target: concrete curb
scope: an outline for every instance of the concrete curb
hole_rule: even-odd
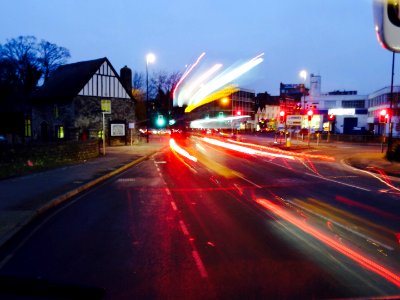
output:
[[[374,169],[363,168],[353,164],[349,161],[349,158],[344,158],[340,160],[340,162],[342,165],[347,167],[357,172],[365,173],[373,175],[381,176],[383,175],[376,170]],[[400,182],[400,178],[398,174],[394,174],[390,172],[388,172],[385,176],[389,178],[391,179],[389,180],[396,182]]]
[[[107,180],[114,176],[123,172],[133,166],[139,163],[148,159],[155,154],[160,151],[161,151],[167,147],[162,147],[161,149],[153,151],[152,152],[129,163],[100,177],[86,183],[80,186],[61,195],[54,198],[41,207],[36,210],[27,220],[18,224],[8,233],[4,236],[0,238],[0,248],[4,246],[12,237],[39,217],[40,216],[51,209],[56,207],[61,204],[67,201],[73,197],[93,187],[98,184]]]

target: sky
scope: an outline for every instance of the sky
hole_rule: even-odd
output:
[[[264,53],[264,61],[237,81],[242,88],[279,95],[279,83],[302,83],[299,73],[302,69],[322,77],[322,92],[338,90],[357,90],[359,94],[365,95],[390,85],[392,53],[378,45],[374,30],[372,0],[250,0],[242,1],[220,0],[64,0],[0,0],[1,5],[0,32],[0,45],[9,39],[24,35],[33,35],[39,40],[43,39],[68,49],[71,54],[69,63],[107,57],[117,71],[126,65],[134,71],[146,73],[146,54],[152,51],[156,56],[155,64],[149,65],[149,73],[164,71],[170,73],[178,71],[185,72],[185,66],[193,63],[202,52],[207,52],[201,64],[208,65],[221,62],[225,68]],[[395,73],[400,68],[400,61],[397,57]],[[398,85],[399,79],[396,73],[394,83]]]

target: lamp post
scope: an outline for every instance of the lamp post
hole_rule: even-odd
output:
[[[150,53],[146,55],[146,101],[148,101],[148,88],[149,84],[148,75],[148,66],[150,63],[154,63],[155,59],[155,55],[152,53]]]
[[[301,70],[299,74],[300,78],[302,78],[304,83],[303,100],[304,98],[303,102],[303,106],[302,107],[304,111],[305,109],[305,100],[306,92],[305,85],[307,77],[307,71],[305,70]]]
[[[148,67],[149,63],[154,63],[155,59],[155,55],[152,53],[150,53],[146,55],[146,100],[147,114],[149,113],[148,108],[149,102],[148,104],[149,98],[149,84],[148,71]],[[146,132],[146,137],[147,143],[149,142],[149,138],[148,127],[147,125]],[[149,124],[149,118],[147,118],[147,124]]]

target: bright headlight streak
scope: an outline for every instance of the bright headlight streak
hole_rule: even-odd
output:
[[[190,99],[194,90],[199,87],[202,83],[221,68],[222,66],[222,64],[217,64],[215,65],[205,72],[188,87],[187,90],[185,89],[182,91],[183,95],[183,99]]]
[[[207,138],[203,138],[204,141],[208,143],[228,149],[248,154],[253,155],[258,155],[263,156],[284,158],[294,160],[293,156],[278,154],[275,153],[265,152],[253,149],[241,146],[235,144],[227,143],[214,139]]]
[[[225,74],[222,74],[208,83],[196,93],[191,101],[196,104],[206,97],[210,94],[239,77],[253,68],[259,64],[263,61],[262,53],[254,58],[238,67],[230,71]]]
[[[189,104],[185,109],[185,113],[191,112],[193,110],[198,107],[213,101],[227,97],[231,96],[234,93],[239,90],[238,88],[232,85],[229,85],[209,95],[196,104]]]
[[[176,99],[176,92],[179,87],[181,84],[192,71],[199,63],[201,59],[205,56],[206,53],[204,51],[198,58],[194,64],[185,72],[176,85],[173,92],[173,100],[175,105]],[[183,104],[178,98],[177,104],[181,107]]]
[[[251,116],[249,115],[244,115],[242,116],[233,116],[221,118],[215,118],[203,119],[195,120],[190,123],[190,127],[193,128],[201,128],[201,125],[209,123],[218,122],[230,121],[235,120],[243,119],[248,118]]]
[[[185,150],[176,144],[175,140],[171,138],[169,142],[171,149],[178,153],[179,154],[195,162],[197,162],[197,158],[191,155]]]

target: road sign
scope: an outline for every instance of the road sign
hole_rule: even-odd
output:
[[[301,126],[302,122],[302,116],[300,115],[288,115],[286,119],[286,124],[289,126]]]
[[[374,0],[373,5],[374,15],[375,29],[377,36],[378,40],[382,47],[394,52],[400,52],[400,16],[399,5],[398,1],[390,0]]]
[[[111,100],[106,100],[102,99],[101,102],[101,111],[104,113],[111,113]]]

